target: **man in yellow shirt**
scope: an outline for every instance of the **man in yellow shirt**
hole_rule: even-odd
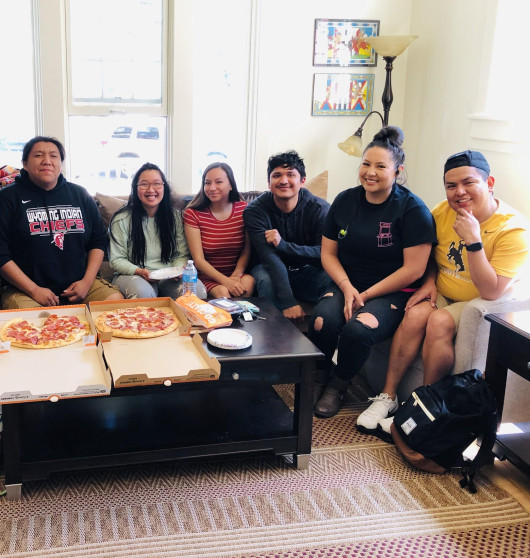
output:
[[[423,342],[424,384],[432,384],[449,373],[454,363],[454,339],[462,311],[469,300],[478,297],[491,301],[499,298],[519,276],[528,259],[530,241],[528,220],[507,204],[495,198],[493,194],[495,180],[490,174],[490,167],[484,156],[478,151],[465,151],[448,157],[444,167],[444,183],[447,199],[438,204],[432,211],[436,224],[437,240],[423,285],[408,300],[404,318],[393,338],[385,385],[382,393],[374,398],[371,406],[359,416],[357,423],[359,430],[366,432],[376,431],[379,426],[388,432],[391,420],[387,417],[396,410],[398,405],[396,389]]]

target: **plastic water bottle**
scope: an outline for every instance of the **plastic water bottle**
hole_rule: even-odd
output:
[[[184,268],[183,275],[183,290],[185,295],[188,291],[189,292],[196,295],[197,283],[197,271],[194,265],[194,261],[190,259]]]

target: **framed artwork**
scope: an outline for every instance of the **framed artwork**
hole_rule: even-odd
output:
[[[374,85],[374,75],[370,74],[365,75],[344,73],[324,73],[314,74],[312,111],[312,116],[318,116],[329,115],[333,116],[366,115],[371,111]]]
[[[370,38],[379,35],[379,20],[320,19],[315,19],[314,55],[313,60],[313,66],[341,66],[345,67],[358,65],[367,66],[377,66],[377,53],[371,48]]]

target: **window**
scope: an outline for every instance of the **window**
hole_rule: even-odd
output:
[[[526,89],[523,84],[524,79],[524,67],[520,61],[520,53],[523,52],[524,30],[526,19],[520,15],[527,10],[524,0],[498,0],[496,11],[489,14],[488,27],[485,31],[485,45],[484,50],[487,54],[476,95],[476,113],[470,115],[471,121],[470,133],[476,148],[521,156],[528,152],[529,145],[525,125],[527,120],[521,114],[521,107],[525,106]]]
[[[130,190],[131,178],[139,167],[148,160],[166,170],[167,120],[166,70],[167,64],[166,2],[159,0],[70,0],[68,4],[69,37],[68,44],[68,108],[70,177],[93,193],[99,191],[117,194],[127,194]]]
[[[243,182],[248,146],[254,140],[246,138],[250,115],[249,100],[249,89],[252,83],[252,25],[255,2],[244,0],[204,0],[196,5],[193,24],[193,32],[196,39],[193,46],[193,67],[201,70],[193,73],[193,188],[195,192],[199,189],[202,173],[208,164],[219,161],[228,163],[234,171],[239,190],[244,191],[246,186]]]
[[[523,99],[526,95],[526,91],[523,85],[524,66],[521,62],[520,53],[524,52],[525,33],[527,25],[527,18],[521,16],[527,9],[527,2],[508,0],[500,0],[497,10],[489,77],[485,110],[490,114],[501,116],[513,121],[518,120],[517,114],[524,105]],[[491,41],[491,36],[487,40]]]
[[[9,50],[9,57],[4,57],[5,63],[2,68],[2,102],[0,106],[0,168],[6,164],[20,169],[21,163],[22,149],[25,143],[35,135],[35,102],[34,59],[34,44],[32,20],[32,0],[1,0],[0,5],[0,21],[5,22],[2,26],[2,50]]]

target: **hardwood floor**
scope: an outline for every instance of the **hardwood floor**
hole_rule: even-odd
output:
[[[492,465],[484,466],[481,470],[494,482],[515,498],[529,513],[530,511],[530,477],[526,475],[505,459],[503,462],[496,459]]]

